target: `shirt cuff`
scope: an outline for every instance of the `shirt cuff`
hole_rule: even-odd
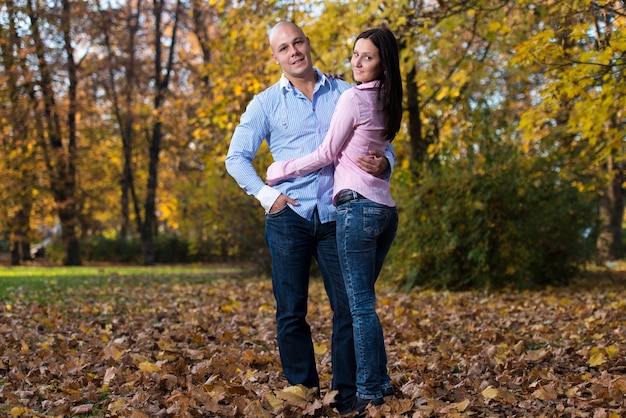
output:
[[[260,202],[266,213],[269,213],[271,208],[282,192],[266,185],[264,185],[259,192],[255,195],[256,199]]]

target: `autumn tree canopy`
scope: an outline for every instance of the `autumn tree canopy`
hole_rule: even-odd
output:
[[[395,145],[397,159],[393,187],[402,186],[403,194],[396,198],[400,207],[412,197],[405,187],[418,186],[420,177],[434,166],[451,168],[470,160],[478,172],[487,161],[486,150],[499,144],[513,145],[525,158],[534,159],[546,170],[557,174],[556,181],[597,195],[597,252],[600,261],[621,257],[621,224],[623,217],[623,142],[625,138],[625,5],[623,1],[473,0],[262,2],[139,0],[113,2],[105,0],[36,2],[28,0],[3,0],[0,9],[1,174],[0,227],[11,244],[14,264],[27,257],[29,243],[41,242],[56,227],[61,230],[65,264],[82,263],[78,244],[94,237],[125,240],[139,238],[143,244],[143,263],[154,263],[153,238],[171,233],[189,243],[189,252],[206,258],[257,257],[263,252],[262,210],[254,200],[244,195],[226,174],[222,163],[234,127],[252,96],[279,79],[279,68],[270,58],[266,32],[281,18],[299,23],[310,37],[315,65],[327,73],[340,73],[350,80],[349,58],[354,37],[365,28],[386,24],[400,40],[405,91],[405,118]],[[257,160],[260,173],[271,157],[263,152]]]

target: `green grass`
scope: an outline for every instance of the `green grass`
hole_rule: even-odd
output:
[[[121,279],[128,280],[128,284],[143,282],[166,282],[179,281],[208,282],[219,276],[238,273],[239,269],[232,267],[176,266],[108,266],[104,267],[98,266],[64,267],[48,266],[18,266],[14,267],[0,267],[0,300],[10,300],[17,294],[38,299],[43,295],[49,296],[67,289],[105,286],[113,279]]]

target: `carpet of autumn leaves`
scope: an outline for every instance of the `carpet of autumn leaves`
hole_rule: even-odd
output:
[[[216,277],[169,279],[150,277],[130,278],[113,275],[97,285],[88,284],[55,290],[53,283],[44,293],[33,294],[17,289],[1,301],[0,312],[0,416],[14,417],[67,416],[153,417],[337,417],[337,412],[330,407],[335,392],[330,391],[330,313],[321,281],[315,279],[311,285],[310,318],[318,356],[322,395],[298,386],[289,386],[282,378],[276,345],[273,301],[270,280],[226,275]],[[367,409],[370,417],[626,417],[626,278],[604,274],[602,278],[590,277],[571,287],[521,292],[441,292],[418,289],[408,294],[381,283],[378,290],[381,320],[386,334],[390,370],[397,396],[381,406]]]

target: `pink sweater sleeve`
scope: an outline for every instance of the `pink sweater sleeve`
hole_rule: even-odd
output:
[[[339,152],[341,151],[354,130],[358,115],[358,111],[356,101],[352,100],[353,94],[351,88],[340,96],[330,123],[329,129],[321,145],[313,152],[305,156],[295,159],[274,162],[268,168],[266,176],[267,183],[276,184],[284,180],[305,175],[317,170],[332,163]]]

